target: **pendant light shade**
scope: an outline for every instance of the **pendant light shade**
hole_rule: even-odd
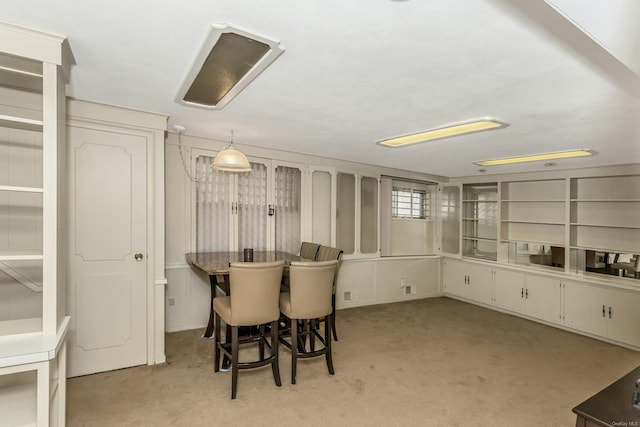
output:
[[[246,156],[242,153],[233,147],[233,136],[231,136],[230,140],[226,147],[222,151],[217,154],[211,167],[217,170],[232,172],[250,172],[252,169]]]

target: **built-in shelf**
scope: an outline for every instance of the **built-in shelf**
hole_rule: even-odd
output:
[[[464,240],[478,241],[491,242],[497,242],[497,239],[488,238],[476,237],[468,237],[464,236],[463,239]]]
[[[498,210],[498,190],[497,183],[484,183],[480,184],[463,184],[463,204],[462,208],[463,224],[462,230],[463,256],[495,261],[497,257]]]
[[[37,385],[35,381],[30,383],[14,385],[5,387],[0,387],[0,413],[2,417],[0,424],[4,426],[36,426],[37,412]]]
[[[602,203],[631,202],[640,202],[640,199],[610,199],[603,198],[599,199],[573,199],[569,200],[572,202],[581,203]]]
[[[564,226],[564,222],[539,221],[533,220],[535,221],[517,220],[503,220],[500,222],[505,223],[511,223],[532,224],[553,225],[555,225]]]
[[[595,227],[612,228],[633,229],[640,229],[640,224],[639,224],[635,226],[624,225],[618,224],[619,225],[613,224],[600,224],[574,223],[570,223],[571,226],[584,227]]]
[[[566,219],[566,179],[553,179],[549,180],[515,181],[501,182],[501,206],[500,215],[501,219],[500,238],[501,242],[515,245],[514,248],[528,244],[535,244],[551,246],[564,246]],[[518,256],[505,256],[508,262],[518,262]],[[550,254],[546,255],[550,261]]]
[[[43,193],[43,188],[33,187],[10,186],[3,185],[0,185],[0,191],[18,192],[37,193]]]
[[[67,253],[59,252],[64,246],[64,215],[60,215],[67,203],[64,185],[66,153],[65,123],[66,117],[65,88],[74,57],[65,38],[0,22],[0,135],[0,169],[2,177],[0,184],[0,235],[0,288],[3,292],[3,303],[12,309],[3,311],[0,322],[0,425],[64,425],[66,366],[66,336],[70,318],[65,316],[64,281]]]
[[[0,339],[3,337],[25,335],[42,336],[42,317],[32,318],[9,320],[0,322]],[[0,342],[3,345],[9,345],[6,343]]]
[[[36,131],[40,132],[43,128],[43,124],[42,120],[36,120],[0,115],[0,127],[18,129],[26,130],[31,131]]]
[[[37,253],[36,252],[32,253],[4,253],[0,252],[0,261],[32,261],[43,260],[43,255],[41,252]]]
[[[501,200],[502,203],[542,203],[540,202],[547,203],[565,203],[565,199],[559,200],[561,199],[533,199],[529,200],[525,199],[510,199],[508,200]]]

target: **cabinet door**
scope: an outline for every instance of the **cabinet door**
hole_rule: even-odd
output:
[[[494,304],[499,307],[518,312],[524,312],[524,301],[525,277],[524,273],[498,269],[494,271]]]
[[[466,271],[462,262],[456,260],[446,259],[444,262],[444,291],[445,293],[463,297],[467,297],[467,286],[465,278],[466,276]]]
[[[612,339],[640,347],[640,293],[621,290],[607,289],[606,309],[607,329],[607,336]],[[612,310],[609,315],[609,308]]]
[[[564,286],[565,321],[566,325],[579,330],[605,336],[607,324],[604,314],[606,293],[604,289],[577,282],[565,281]]]
[[[552,322],[559,323],[561,319],[561,283],[559,279],[539,276],[535,275],[526,275],[525,302],[525,313],[533,317]]]
[[[467,297],[476,301],[484,303],[491,304],[493,296],[493,278],[492,269],[486,266],[471,264],[467,264],[465,268],[469,276],[468,283],[468,290]]]

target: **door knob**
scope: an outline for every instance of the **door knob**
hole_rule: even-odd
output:
[[[142,253],[136,253],[134,256],[135,260],[138,261],[142,261],[143,257],[144,257]]]

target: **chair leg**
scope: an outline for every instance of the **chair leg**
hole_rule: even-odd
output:
[[[332,359],[331,342],[331,338],[332,320],[332,315],[327,315],[325,318],[325,339],[327,348],[326,357],[326,361],[329,373],[334,376],[334,371]]]
[[[332,294],[332,311],[331,315],[332,321],[332,328],[333,338],[335,341],[339,341],[338,340],[335,323],[335,305],[336,307],[335,300],[335,294]]]
[[[298,326],[297,328],[298,323],[297,319],[291,319],[292,328],[291,329],[291,363],[291,384],[296,384],[296,372],[297,358],[298,348],[299,344],[293,344],[298,342]]]
[[[306,335],[302,333],[300,333],[297,338],[296,343],[297,341],[298,350],[301,352],[305,351],[306,345]],[[296,327],[298,330],[298,332],[302,332],[306,331],[308,321],[306,320],[298,321],[296,318],[295,323]],[[292,318],[292,322],[294,321]]]
[[[236,398],[237,387],[238,371],[239,342],[238,331],[238,326],[231,326],[232,334],[232,341],[231,345],[232,349],[232,367],[231,365],[232,373],[232,399]]]
[[[278,347],[279,343],[278,338],[278,320],[272,322],[271,329],[271,355],[273,358],[272,365],[272,369],[275,383],[279,388],[281,385],[281,380],[279,370],[279,352]]]
[[[309,320],[309,330],[308,328],[309,336],[309,348],[311,352],[315,352],[315,336],[313,333],[313,329],[314,331],[317,327],[316,319],[313,319]],[[307,332],[307,329],[305,329],[305,332]]]
[[[214,325],[215,323],[214,332],[214,346],[215,350],[214,355],[215,353],[214,360],[214,372],[219,372],[220,364],[220,350],[219,346],[221,343],[221,329],[220,322],[221,320],[219,315],[215,312]]]
[[[259,337],[260,337],[258,342],[259,352],[259,358],[260,360],[264,360],[265,347],[264,341],[265,333],[265,325],[259,325]]]

